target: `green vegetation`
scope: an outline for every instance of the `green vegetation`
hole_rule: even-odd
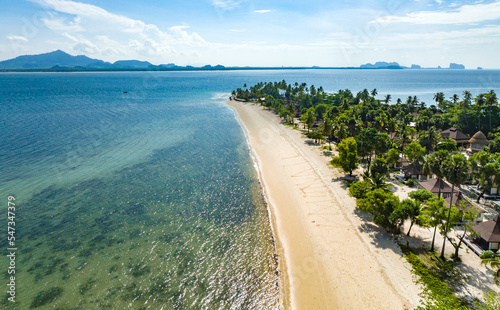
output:
[[[480,186],[482,192],[477,201],[492,188],[500,185],[500,106],[494,90],[472,97],[470,92],[464,91],[461,98],[457,93],[447,99],[441,91],[434,95],[435,104],[426,105],[415,96],[410,96],[405,100],[392,98],[388,93],[383,101],[376,98],[378,93],[376,89],[369,91],[365,89],[355,94],[347,89],[332,93],[325,93],[322,87],[309,86],[305,83],[288,84],[284,81],[258,84],[244,90],[238,89],[233,93],[239,98],[249,100],[260,100],[262,105],[283,117],[298,118],[307,129],[308,137],[320,143],[325,139],[330,143],[336,139],[338,155],[331,160],[331,164],[351,176],[360,165],[363,169],[363,180],[349,183],[349,194],[357,199],[356,204],[360,210],[372,214],[374,222],[392,233],[401,233],[404,221],[409,221],[408,236],[414,225],[432,228],[434,232],[430,252],[435,250],[435,237],[437,230],[455,246],[454,258],[458,260],[458,255],[465,233],[457,238],[449,238],[448,234],[454,225],[460,222],[465,222],[465,232],[475,233],[470,228],[477,211],[455,206],[452,202],[445,206],[440,187],[436,197],[425,191],[410,192],[410,198],[402,201],[388,190],[390,186],[387,182],[389,170],[401,163],[401,153],[415,166],[422,165],[422,174],[437,177],[439,184],[444,180],[451,184],[452,192],[468,180]],[[452,139],[441,137],[440,132],[455,127],[471,137],[478,131],[482,131],[490,141],[489,145],[468,159],[461,152],[466,151]],[[455,305],[460,310],[454,300],[444,300],[432,299],[432,309],[449,309]],[[484,262],[493,266],[500,267],[500,260],[496,257]],[[445,242],[441,249],[441,260],[444,260]],[[407,185],[414,186],[417,182],[409,178]],[[497,273],[500,280],[500,269]]]
[[[338,146],[337,149],[339,153],[339,157],[334,157],[331,162],[334,166],[342,168],[344,172],[349,173],[351,176],[353,171],[358,167],[358,157],[356,140],[352,137],[342,141]]]
[[[493,291],[488,291],[484,293],[484,304],[477,302],[475,304],[477,310],[500,310],[500,294]]]
[[[500,285],[500,256],[494,255],[495,254],[491,251],[485,251],[481,257],[483,266],[484,265],[489,265],[492,269],[496,269],[495,273],[494,274],[494,280],[497,285]]]
[[[470,168],[470,164],[467,159],[464,155],[460,153],[456,153],[451,156],[445,163],[443,167],[443,172],[447,179],[452,185],[451,193],[453,195],[455,187],[459,185],[464,183],[468,176]],[[450,227],[450,219],[453,205],[452,203],[452,199],[450,199],[449,211],[448,212],[447,223],[445,227],[443,244],[440,257],[444,260],[444,254],[448,231]]]
[[[404,148],[404,153],[410,162],[419,161],[421,161],[426,152],[426,148],[421,146],[417,141],[412,141],[408,146]]]
[[[402,250],[407,260],[412,266],[412,272],[418,277],[417,282],[424,286],[424,291],[422,295],[424,299],[423,305],[416,308],[420,310],[453,310],[468,309],[468,307],[459,299],[454,295],[452,291],[443,279],[442,273],[439,273],[436,266],[432,269],[418,256],[408,248],[401,246]]]
[[[62,288],[58,287],[51,287],[51,288],[41,291],[35,296],[30,306],[30,308],[37,308],[41,306],[45,305],[54,301],[62,294],[63,290]]]

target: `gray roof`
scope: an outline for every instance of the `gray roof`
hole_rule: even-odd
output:
[[[440,179],[435,178],[427,181],[419,182],[419,185],[423,187],[423,188],[432,192],[433,193],[439,193],[439,189],[441,186],[441,193],[451,193],[451,189],[452,187],[447,183]],[[459,189],[455,187],[454,192],[456,193],[460,193]]]
[[[450,138],[454,140],[458,143],[465,143],[469,142],[470,137],[466,135],[466,134],[454,127],[452,127],[444,131],[440,132],[441,137],[445,139]]]

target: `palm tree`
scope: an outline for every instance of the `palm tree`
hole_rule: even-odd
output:
[[[339,142],[347,137],[348,132],[348,128],[346,124],[342,123],[339,123],[337,126],[336,135],[338,139],[338,143]]]
[[[306,122],[308,129],[308,133],[310,129],[314,124],[314,123],[316,120],[315,111],[312,107],[307,111],[305,119],[305,124]]]
[[[459,99],[459,96],[456,94],[455,94],[451,97],[449,98],[452,100],[453,104],[454,107],[457,103]]]
[[[423,161],[423,174],[430,175],[434,174],[438,180],[439,187],[438,192],[438,199],[441,198],[441,184],[444,177],[443,169],[443,164],[449,156],[449,152],[443,150],[439,150],[432,154],[424,156]],[[434,243],[437,226],[437,223],[434,230],[433,242],[432,240],[431,251],[434,251]]]
[[[371,96],[374,97],[378,94],[378,92],[376,88],[371,91]]]
[[[410,141],[410,137],[412,134],[412,127],[407,126],[405,122],[403,121],[401,125],[398,127],[398,131],[397,134],[400,139],[400,150],[402,153],[405,146],[406,143]]]
[[[419,137],[420,142],[425,144],[422,146],[426,146],[429,153],[431,153],[434,149],[439,140],[439,136],[437,132],[434,127],[435,126],[431,126],[428,130],[421,133]]]
[[[345,111],[349,109],[350,105],[350,99],[348,98],[343,98],[341,107],[343,112],[344,111]]]
[[[388,103],[391,101],[391,95],[389,94],[388,93],[385,97],[385,102]]]
[[[386,127],[388,122],[387,119],[388,119],[386,113],[382,111],[380,111],[380,112],[375,118],[374,122],[374,126],[377,130],[381,132],[384,131],[385,127]]]
[[[487,265],[489,264],[492,269],[496,269],[495,273],[494,274],[494,278],[495,284],[500,285],[500,256],[495,255],[491,253],[489,253],[493,256],[481,257],[482,259],[481,264],[483,265]]]
[[[444,240],[441,252],[440,258],[444,260],[444,255],[447,236],[448,231],[453,199],[454,191],[455,186],[460,186],[467,178],[469,174],[470,167],[470,163],[464,155],[460,153],[456,153],[450,158],[446,161],[443,167],[443,171],[447,179],[452,185],[451,195],[446,226],[445,227],[445,231]]]
[[[329,138],[329,144],[330,142],[330,137],[332,132],[333,126],[333,121],[329,118],[328,117],[324,119],[324,122],[323,122],[321,127],[323,135],[324,135]]]
[[[478,110],[478,130],[481,130],[481,121],[482,111],[485,103],[485,99],[484,94],[480,94],[474,99]]]
[[[490,90],[490,91],[487,95],[486,104],[489,108],[489,130],[493,129],[492,128],[492,123],[491,119],[492,111],[492,106],[496,105],[497,103],[497,97],[494,91],[495,90]]]
[[[441,224],[445,217],[443,213],[444,207],[444,199],[433,196],[430,200],[428,200],[422,210],[423,215],[424,219],[421,221],[428,227],[434,227],[433,239],[432,240],[430,252],[434,252],[435,238],[436,234],[438,225]]]
[[[443,106],[444,98],[444,94],[443,92],[439,92],[434,95],[434,99],[438,105],[439,108],[443,110],[444,110],[445,107]]]

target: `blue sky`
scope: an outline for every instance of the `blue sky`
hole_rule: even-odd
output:
[[[370,0],[350,1],[346,0],[272,1],[232,0],[145,0],[141,1],[119,0],[0,0],[0,60],[10,59],[19,55],[44,53],[59,49],[74,55],[84,55],[113,62],[124,59],[146,60],[156,64],[174,63],[181,65],[272,66],[358,66],[363,63],[381,61],[396,61],[403,65],[418,64],[427,67],[448,66],[450,62],[461,63],[468,67],[500,68],[500,1],[394,0]]]

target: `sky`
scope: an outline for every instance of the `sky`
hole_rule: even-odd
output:
[[[404,66],[416,64],[426,67],[448,67],[450,63],[461,63],[471,70],[479,67],[500,69],[500,1],[396,0],[327,0],[296,1],[292,0],[263,1],[241,0],[99,0],[0,0],[0,61],[20,56],[45,53],[60,49],[72,55],[83,55],[112,62],[129,59],[145,60],[157,65],[172,63],[179,65],[272,66],[357,66],[378,61],[395,61]]]

